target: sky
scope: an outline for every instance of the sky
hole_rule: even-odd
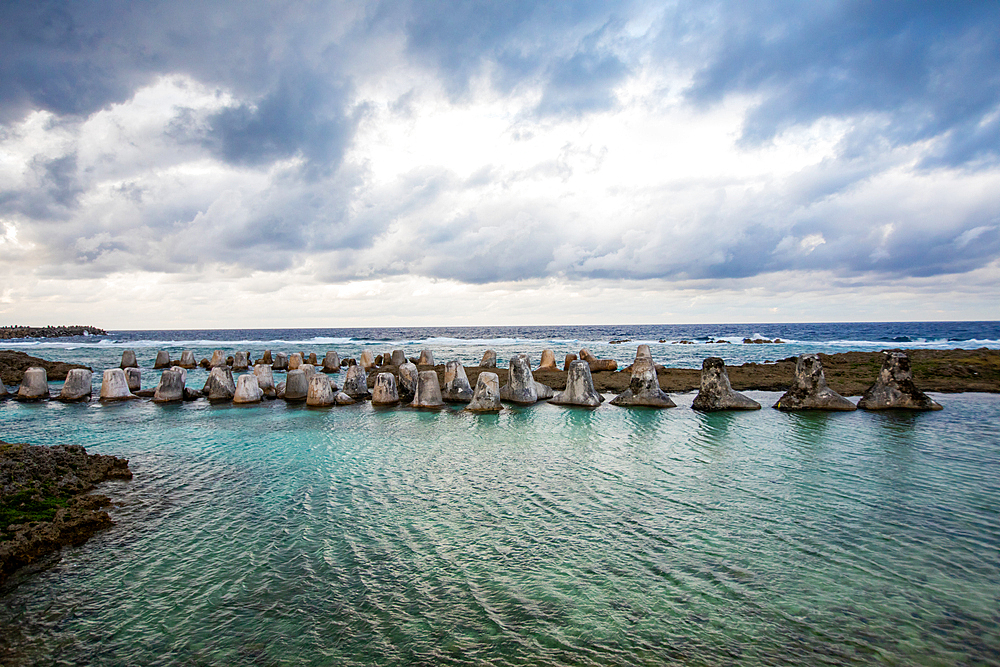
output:
[[[416,0],[409,2],[37,1],[0,3],[0,325],[88,324],[108,329],[701,323],[1000,319],[1000,3],[966,1],[665,2]]]

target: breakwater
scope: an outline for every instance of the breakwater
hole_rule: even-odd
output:
[[[69,326],[55,326],[35,327],[11,325],[0,327],[0,340],[5,340],[31,338],[59,338],[79,336],[107,336],[107,331],[96,327],[75,325]]]

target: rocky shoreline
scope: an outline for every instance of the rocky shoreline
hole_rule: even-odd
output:
[[[9,326],[0,327],[0,340],[27,338],[49,338],[94,335],[107,336],[107,331],[91,326],[72,325],[74,326],[49,326],[43,327]]]
[[[92,370],[88,367],[76,364],[49,361],[31,356],[23,352],[11,350],[0,350],[0,381],[7,385],[17,385],[22,381],[25,371],[31,367],[45,368],[48,380],[64,381],[69,371],[75,368]]]
[[[81,544],[96,532],[114,524],[104,509],[112,503],[107,496],[88,494],[101,482],[112,479],[132,479],[127,459],[106,455],[88,454],[81,445],[60,445],[49,447],[0,442],[0,584],[15,570],[65,546]]]

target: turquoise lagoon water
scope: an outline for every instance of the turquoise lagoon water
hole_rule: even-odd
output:
[[[0,439],[38,444],[80,443],[91,451],[128,457],[135,478],[103,487],[115,500],[113,528],[13,579],[0,591],[0,664],[183,665],[531,665],[1000,664],[1000,395],[934,395],[946,410],[934,413],[785,414],[768,408],[752,413],[699,414],[689,409],[693,394],[681,394],[672,410],[578,409],[541,404],[488,416],[352,406],[318,411],[277,402],[242,408],[194,403],[166,407],[139,400],[122,406],[0,403]],[[779,395],[747,392],[768,407]]]

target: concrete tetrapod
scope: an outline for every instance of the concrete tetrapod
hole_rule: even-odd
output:
[[[267,349],[269,350],[265,350],[261,358],[258,362],[258,364],[264,364],[269,365],[273,364],[273,359],[271,350]]]
[[[103,402],[111,402],[125,400],[136,399],[137,397],[130,392],[124,369],[119,368],[106,369],[103,373],[100,394],[100,400]]]
[[[138,367],[138,365],[135,353],[131,350],[123,350],[120,366],[121,369],[129,368],[134,367]]]
[[[603,401],[603,397],[595,390],[589,364],[582,360],[577,360],[571,363],[567,376],[566,390],[554,394],[550,402],[559,405],[570,405],[588,407],[598,407]]]
[[[797,358],[793,384],[785,394],[780,397],[773,407],[785,411],[808,410],[841,411],[851,411],[857,409],[855,405],[828,387],[820,360],[817,354],[803,354]]]
[[[692,405],[692,409],[702,411],[747,410],[756,410],[761,409],[761,405],[757,402],[732,389],[725,366],[724,360],[718,357],[709,357],[704,360],[701,376],[700,390]]]
[[[259,403],[264,399],[264,394],[258,383],[256,375],[249,373],[238,376],[233,399],[233,404],[254,404]]]
[[[288,371],[299,369],[304,363],[303,357],[301,353],[297,352],[291,354],[288,359],[287,368]]]
[[[164,371],[161,375],[152,400],[156,403],[167,403],[180,402],[184,400],[184,394],[185,386],[183,369],[173,367]]]
[[[39,367],[30,367],[25,371],[16,396],[16,400],[26,402],[36,401],[49,398],[49,390],[46,369]],[[124,372],[119,370],[124,376]]]
[[[327,373],[339,373],[340,369],[340,358],[337,352],[333,351],[327,351],[322,362],[322,372]]]
[[[197,361],[196,361],[192,350],[183,350],[181,356],[181,358],[177,365],[185,369],[193,369],[197,367]]]
[[[361,354],[358,363],[366,372],[375,366],[374,358],[372,352],[368,350],[364,350]]]
[[[637,346],[636,358],[643,356],[647,357],[652,358],[651,352],[650,348],[648,344],[641,344]]]
[[[558,370],[555,359],[555,354],[553,350],[549,349],[543,349],[541,356],[541,361],[537,370]]]
[[[579,358],[582,360],[587,361],[592,372],[605,371],[613,371],[617,370],[617,363],[612,359],[598,359],[591,354],[588,349],[584,348],[579,351]]]
[[[161,350],[162,351],[158,351],[154,363],[154,369],[159,369],[168,368],[173,365],[170,358],[169,352]]]
[[[285,385],[284,394],[283,398],[289,402],[300,402],[306,400],[308,396],[309,384],[306,374],[302,369],[288,370]]]
[[[637,356],[633,363],[629,388],[624,392],[610,401],[612,405],[627,407],[638,406],[660,408],[671,408],[677,406],[660,387],[655,367],[651,357],[643,356]]]
[[[226,356],[222,350],[214,350],[210,359],[209,364],[210,369],[222,366],[226,366]]]
[[[71,369],[68,373],[57,400],[64,402],[78,402],[87,401],[91,398],[92,392],[92,371],[85,369]]]
[[[473,397],[473,391],[463,366],[458,360],[453,360],[446,363],[444,378],[445,383],[442,392],[443,400],[456,403],[467,403],[471,401]]]
[[[133,392],[141,390],[141,371],[138,367],[133,368],[132,367],[124,369],[129,390]]]
[[[264,363],[258,363],[253,368],[253,373],[257,378],[258,386],[262,391],[265,398],[272,399],[276,398],[277,393],[271,366]]]
[[[361,365],[355,364],[348,367],[343,388],[343,392],[355,399],[365,399],[371,396],[367,386],[367,373]]]
[[[502,400],[522,404],[533,404],[539,400],[538,390],[530,366],[529,357],[521,352],[510,359],[509,364],[508,383],[501,388],[500,393]]]
[[[316,353],[309,353],[308,358],[308,363],[314,367],[319,365],[318,359]]]
[[[274,360],[272,364],[272,370],[277,371],[284,371],[288,370],[288,358],[286,354],[282,352],[277,352],[274,356]]]
[[[244,351],[236,351],[233,356],[233,362],[232,367],[234,371],[244,371],[248,370],[249,366],[247,355]]]
[[[401,400],[410,400],[416,392],[418,379],[418,371],[416,365],[411,362],[406,362],[398,367],[399,382],[398,387]]]
[[[484,352],[480,363],[480,367],[485,368],[497,368],[497,355],[495,351],[491,349],[489,349]]]
[[[572,362],[577,360],[578,356],[574,353],[570,353],[565,356],[563,371],[568,372]]]
[[[4,400],[10,397],[10,395],[6,387],[0,378],[0,400]]]
[[[484,413],[492,413],[501,411],[501,406],[499,382],[499,378],[496,373],[488,372],[481,372],[478,377],[477,383],[472,400],[468,406],[464,409],[471,412]]]
[[[924,411],[944,409],[940,405],[918,389],[914,383],[909,360],[905,353],[895,352],[885,352],[879,375],[875,383],[865,391],[858,403],[857,407],[866,410],[900,409]]]
[[[441,390],[436,371],[428,370],[419,372],[418,379],[417,388],[410,406],[417,408],[440,408],[444,406]]]
[[[398,349],[392,351],[390,361],[391,365],[398,367],[403,365],[407,362],[404,350]]]
[[[435,364],[433,354],[430,350],[426,349],[422,349],[418,361],[416,362],[418,366],[423,365],[434,366]]]
[[[203,388],[202,393],[211,402],[225,402],[230,401],[234,397],[236,388],[231,369],[227,366],[219,366],[211,369],[209,376]]]
[[[372,392],[372,397],[371,401],[373,406],[388,406],[397,404],[399,400],[395,377],[392,373],[384,372],[377,375]]]
[[[325,374],[317,373],[310,377],[308,393],[306,401],[307,406],[314,407],[328,407],[335,404],[335,395],[329,379]]]

